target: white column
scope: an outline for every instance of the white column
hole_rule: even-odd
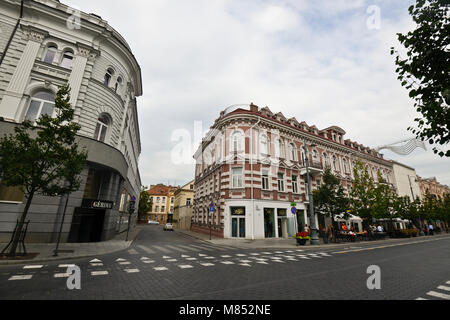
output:
[[[19,105],[29,81],[32,69],[42,42],[45,37],[45,32],[37,30],[33,28],[23,27],[24,36],[28,41],[7,88],[4,96],[0,105],[0,115],[8,120],[17,121],[18,111]]]

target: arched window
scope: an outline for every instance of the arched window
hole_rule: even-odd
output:
[[[123,81],[121,77],[118,77],[115,85],[115,92],[117,93],[118,90],[122,84]]]
[[[268,154],[268,140],[267,136],[263,134],[263,135],[260,136],[260,153],[266,155]]]
[[[44,114],[52,116],[54,112],[55,100],[55,95],[51,92],[46,90],[42,90],[37,92],[32,96],[28,110],[24,120],[30,121],[34,123]]]
[[[111,80],[114,74],[114,70],[112,68],[108,68],[108,69],[105,75],[104,82],[105,86],[108,86],[109,87]]]
[[[290,160],[292,161],[296,161],[296,149],[294,144],[292,143],[290,143],[289,146],[289,150]]]
[[[337,158],[336,156],[333,156],[333,169],[336,171],[338,171],[338,167]]]
[[[345,159],[343,159],[343,165],[344,171],[345,173],[349,173],[347,164],[347,160]]]
[[[318,152],[315,150],[313,150],[313,162],[316,163],[320,160],[318,159],[319,157]]]
[[[328,155],[325,153],[323,153],[323,160],[324,166],[325,168],[329,166]]]
[[[241,132],[237,131],[231,135],[231,146],[230,148],[231,152],[238,152],[243,151],[243,135]]]
[[[283,143],[281,139],[277,139],[274,146],[275,148],[275,157],[278,158],[284,158],[284,147]]]
[[[104,114],[98,118],[95,132],[94,137],[94,139],[103,142],[105,142],[108,129],[110,125],[110,121],[108,117]]]
[[[57,50],[57,49],[56,45],[50,45],[47,49],[44,59],[44,62],[51,64],[52,64],[56,56]]]
[[[74,57],[73,53],[69,51],[65,51],[63,55],[63,57],[61,63],[61,67],[67,68],[71,68],[73,61]]]

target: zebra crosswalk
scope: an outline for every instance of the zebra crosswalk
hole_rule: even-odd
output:
[[[264,252],[259,253],[253,252],[227,252],[225,255],[220,252],[207,252],[203,253],[195,252],[180,254],[182,253],[172,251],[168,252],[164,251],[166,255],[146,254],[150,251],[143,248],[137,247],[137,254],[142,255],[144,251],[146,256],[138,256],[134,253],[127,256],[117,257],[112,260],[107,261],[97,258],[91,260],[80,267],[84,273],[94,277],[103,277],[110,276],[117,271],[126,274],[137,274],[145,272],[163,272],[198,269],[203,268],[225,267],[250,268],[264,267],[269,265],[306,262],[305,257],[307,260],[329,258],[333,256],[327,253],[305,253],[301,250],[286,252],[288,251]],[[60,264],[54,267],[42,265],[32,265],[24,266],[22,270],[13,274],[8,275],[8,281],[23,281],[30,280],[38,276],[51,277],[57,279],[70,277],[67,268],[76,266],[73,264]],[[157,249],[162,246],[152,246],[150,250]],[[143,252],[138,251],[142,249]]]
[[[427,292],[426,295],[427,298],[424,298],[420,297],[415,300],[437,300],[435,299],[442,300],[450,300],[450,281],[446,281],[445,285],[441,285],[436,288],[435,290]]]

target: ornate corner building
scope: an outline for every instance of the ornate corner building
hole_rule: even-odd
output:
[[[362,160],[376,182],[379,171],[385,181],[396,187],[392,162],[384,159],[382,155],[370,148],[345,138],[346,131],[336,126],[320,130],[315,126],[310,126],[293,118],[288,119],[281,113],[275,114],[267,107],[261,109],[253,104],[248,108],[236,108],[222,112],[209,131],[194,156],[196,162],[194,207],[193,218],[191,229],[199,232],[210,233],[220,237],[229,238],[261,239],[270,238],[285,238],[293,235],[306,224],[310,225],[308,214],[309,201],[306,182],[307,167],[304,159],[309,158],[309,170],[313,190],[320,184],[325,167],[331,167],[333,173],[339,177],[346,192],[350,191],[353,178],[353,167],[358,159]],[[291,205],[294,201],[299,212],[295,215],[291,212]],[[316,225],[324,224],[324,221],[316,221]]]
[[[75,122],[81,125],[77,142],[88,150],[88,162],[82,174],[83,179],[82,188],[70,196],[63,232],[63,240],[71,242],[91,242],[108,240],[127,227],[127,223],[136,220],[128,218],[127,205],[133,196],[139,199],[141,182],[138,167],[138,161],[141,150],[136,98],[142,95],[142,84],[140,67],[125,39],[99,16],[78,11],[54,0],[1,0],[0,5],[0,135],[12,133],[16,124],[26,120],[34,121],[43,114],[54,114],[54,98],[59,87],[69,82],[71,90],[71,103],[75,110]],[[31,221],[28,230],[27,242],[51,242],[55,240],[60,223],[65,198],[36,197],[32,204],[27,220]],[[6,188],[0,185],[0,241],[8,240],[23,209],[23,196],[18,189]]]

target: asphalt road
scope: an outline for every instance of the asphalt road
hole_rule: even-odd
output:
[[[443,300],[450,299],[450,237],[422,237],[406,242],[392,243],[374,242],[367,246],[350,245],[344,249],[311,250],[291,249],[243,249],[232,247],[213,245],[176,232],[164,232],[161,226],[146,226],[129,250],[92,259],[17,266],[0,266],[0,299],[65,300],[101,300],[105,299],[134,300],[255,300],[327,300],[331,299],[346,300],[414,300],[418,299]],[[73,264],[81,269],[81,290],[71,290],[67,288],[67,267]],[[370,275],[368,271],[369,266],[378,266],[381,273],[381,289],[369,290],[367,284]]]

